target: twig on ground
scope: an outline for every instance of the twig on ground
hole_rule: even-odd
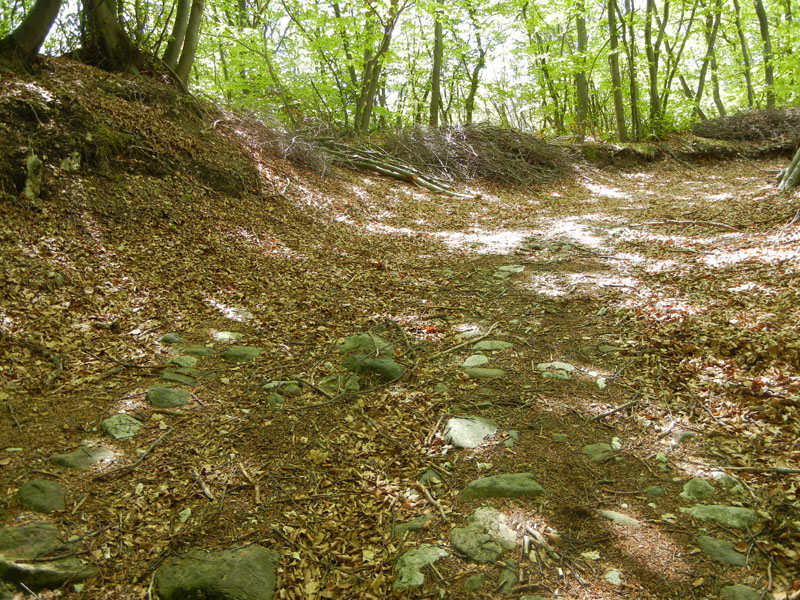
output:
[[[587,424],[611,415],[623,410],[637,403],[639,401],[635,399],[624,404],[602,413],[594,416],[587,420],[585,424]]]
[[[160,444],[167,435],[172,432],[172,428],[169,428],[154,441],[135,462],[125,466],[119,467],[98,475],[93,479],[99,480],[108,478],[117,474],[121,474],[125,472],[129,472],[135,470],[158,444]]]
[[[129,368],[152,369],[162,368],[162,365],[138,365],[131,363],[127,363],[119,360],[112,357],[107,357],[109,358],[99,356],[85,349],[82,349],[82,352],[96,359],[104,362],[108,362],[115,363],[124,367]]]
[[[197,469],[193,469],[192,473],[195,479],[199,485],[203,493],[209,500],[213,501],[217,500],[213,494],[198,472]]]
[[[721,466],[720,469],[740,472],[759,473],[797,474],[800,474],[800,468],[780,467],[730,466]]]
[[[431,360],[449,353],[454,351],[460,348],[470,344],[475,343],[489,336],[497,325],[500,323],[496,321],[487,331],[486,333],[482,335],[475,338],[472,338],[454,346],[424,358],[424,360]]]
[[[446,523],[450,522],[444,510],[440,504],[434,499],[426,487],[420,482],[416,482],[413,486],[422,492],[426,498],[428,502],[438,510],[444,522]]]
[[[721,222],[705,221],[683,220],[665,220],[663,221],[655,221],[630,224],[626,227],[634,228],[638,227],[651,226],[685,225],[696,225],[710,227],[716,227],[738,232],[741,229]]]
[[[21,426],[14,413],[13,408],[10,402],[6,400],[6,405],[8,409],[9,413],[19,432],[22,433],[22,429]]]
[[[305,385],[309,387],[318,393],[331,400],[335,400],[336,397],[325,390],[314,384],[304,379],[296,378],[296,381]]]

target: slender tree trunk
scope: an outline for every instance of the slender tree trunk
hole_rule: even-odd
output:
[[[576,119],[577,133],[579,141],[583,142],[585,138],[588,120],[589,104],[589,94],[585,68],[585,55],[588,45],[588,37],[586,28],[585,7],[583,0],[578,0],[576,17],[577,45],[579,67],[575,74],[576,98]]]
[[[706,24],[711,26],[711,32],[706,34],[707,40],[707,47],[705,56],[700,70],[697,90],[694,97],[695,115],[700,116],[700,103],[703,94],[707,70],[713,56],[716,39],[720,24],[722,8],[721,4],[721,0],[717,0],[716,4],[714,8],[715,14],[709,16],[711,22]]]
[[[23,20],[15,30],[0,41],[0,71],[7,70],[21,72],[28,71],[58,14],[62,0],[37,0]]]
[[[190,14],[191,0],[178,0],[175,21],[173,27],[171,36],[166,48],[163,58],[164,62],[172,69],[176,69],[181,49],[183,45]]]
[[[442,24],[438,14],[435,15],[434,34],[433,64],[431,74],[431,97],[429,117],[429,126],[435,128],[439,127],[439,113],[442,108],[441,79],[441,73],[443,53],[443,37]]]
[[[620,12],[619,14],[622,25],[623,43],[626,49],[628,61],[628,68],[631,112],[631,121],[634,141],[642,139],[642,125],[639,107],[639,100],[640,96],[638,86],[637,77],[636,58],[638,54],[635,42],[636,38],[633,25],[634,19],[634,9],[630,0],[625,0],[627,19]],[[627,25],[627,35],[626,32],[626,23]]]
[[[179,61],[175,70],[178,77],[184,84],[188,84],[188,77],[195,57],[199,39],[200,31],[204,9],[204,0],[193,0],[182,49]]]
[[[721,95],[718,74],[718,66],[716,60],[715,53],[712,53],[710,61],[712,87],[713,97],[719,116],[723,117],[728,116]]]
[[[745,79],[748,99],[748,106],[751,110],[754,106],[754,92],[752,82],[751,61],[747,41],[745,37],[742,25],[740,11],[740,6],[738,0],[733,0],[735,12],[735,23],[740,44],[743,64],[743,74]]]
[[[763,45],[763,52],[766,92],[766,100],[767,108],[771,109],[775,107],[774,71],[772,46],[767,15],[762,0],[754,0],[755,8],[759,23],[759,27]]]
[[[621,88],[621,79],[619,66],[618,45],[618,36],[616,18],[615,12],[616,8],[616,0],[607,0],[609,34],[610,44],[610,53],[609,58],[612,80],[614,104],[617,134],[619,141],[624,142],[628,141],[628,137],[622,93]]]

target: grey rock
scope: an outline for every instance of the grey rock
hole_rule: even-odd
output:
[[[483,351],[497,351],[512,348],[513,344],[509,342],[500,340],[482,340],[477,342],[473,345],[473,349]]]
[[[199,383],[194,377],[170,370],[166,370],[162,372],[161,379],[165,381],[171,382],[178,383],[190,386],[195,386]]]
[[[569,373],[573,372],[576,368],[570,363],[555,361],[557,362],[539,363],[536,365],[536,369],[543,372],[550,371],[565,371]]]
[[[546,379],[554,379],[567,380],[571,378],[568,372],[563,370],[554,370],[550,371],[542,372],[542,377]]]
[[[596,444],[587,445],[582,448],[583,453],[591,457],[592,460],[597,463],[603,463],[612,459],[615,454],[614,449],[609,444],[603,443],[598,443]]]
[[[23,195],[25,198],[30,200],[38,198],[40,193],[43,173],[43,163],[41,159],[34,154],[30,154],[26,160],[26,167],[27,175],[24,186]]]
[[[70,453],[56,455],[50,458],[51,462],[57,465],[80,470],[84,470],[99,461],[109,457],[113,456],[113,452],[101,446],[83,446]]]
[[[347,337],[336,348],[341,354],[358,353],[369,355],[376,357],[380,355],[391,357],[395,354],[392,344],[382,337],[376,334],[366,332]]]
[[[641,522],[625,514],[610,510],[602,509],[597,509],[597,514],[602,517],[610,520],[624,527],[637,528],[641,527]]]
[[[703,535],[697,535],[697,543],[703,551],[710,555],[715,559],[726,564],[737,566],[745,566],[747,563],[746,555],[736,551],[732,543],[726,540],[723,540]]]
[[[146,398],[154,408],[173,408],[186,405],[191,397],[190,393],[184,390],[159,386],[152,386],[147,390]]]
[[[695,477],[684,484],[683,491],[678,495],[685,500],[700,500],[714,493],[715,489],[714,487],[702,478]]]
[[[260,348],[251,346],[231,346],[220,354],[220,357],[227,361],[238,362],[247,362],[252,360],[259,356],[264,351]]]
[[[426,514],[404,523],[398,523],[394,525],[393,532],[394,536],[401,536],[407,532],[419,530],[424,528],[428,522],[435,520],[434,516]]]
[[[512,273],[505,271],[498,271],[500,270],[493,272],[493,277],[496,279],[500,280],[504,280],[509,279],[512,275]]]
[[[439,382],[434,385],[432,389],[433,393],[445,393],[449,391],[449,386],[443,382]]]
[[[492,379],[501,377],[506,373],[501,369],[477,367],[473,367],[463,370],[471,379]]]
[[[407,589],[413,586],[420,586],[424,581],[424,576],[421,569],[435,562],[440,558],[447,555],[447,551],[431,544],[423,544],[406,552],[399,557],[395,564],[395,568],[397,575],[393,587],[396,590],[400,590]]]
[[[176,365],[180,367],[194,367],[198,361],[197,357],[186,355],[181,355],[179,356],[171,357],[167,362],[168,364],[172,364]]]
[[[525,267],[522,265],[506,265],[498,267],[497,271],[501,272],[514,273],[520,273],[524,271]]]
[[[283,404],[285,400],[284,396],[276,392],[272,392],[267,395],[266,400],[271,407],[275,408]]]
[[[445,442],[459,448],[474,448],[478,446],[487,438],[495,434],[497,430],[497,423],[490,419],[480,417],[466,416],[450,418],[445,426],[443,435]]]
[[[136,435],[143,425],[140,421],[123,413],[118,413],[104,420],[101,424],[101,429],[115,439],[123,439],[132,437]]]
[[[680,507],[680,511],[689,514],[702,521],[712,520],[721,524],[740,529],[745,529],[754,525],[758,520],[758,515],[750,509],[745,508],[720,505],[712,505],[698,504],[689,508]]]
[[[551,433],[551,438],[556,442],[560,443],[564,443],[568,441],[568,434],[562,433]]]
[[[179,333],[167,333],[160,337],[157,341],[162,344],[169,345],[173,344],[182,343],[182,339]]]
[[[12,528],[0,529],[0,579],[7,584],[6,588],[24,585],[34,591],[59,587],[67,583],[83,581],[95,573],[93,567],[87,567],[75,556],[67,556],[50,560],[41,560],[50,555],[74,552],[71,545],[62,542],[59,532],[56,528],[48,523],[39,522]],[[33,559],[39,559],[35,562],[29,562]]]
[[[502,497],[528,497],[537,496],[545,491],[533,478],[531,473],[517,473],[515,474],[503,474],[485,477],[472,481],[462,490],[460,497],[465,500],[477,498]]]
[[[200,345],[188,345],[182,348],[182,352],[189,354],[200,356],[207,356],[211,354],[213,350],[210,346]]]
[[[519,431],[511,429],[507,431],[508,437],[504,443],[504,447],[510,448],[514,445],[519,438]]]
[[[737,585],[726,586],[721,589],[720,592],[721,597],[725,600],[768,600],[773,597],[769,594],[762,596],[762,592],[743,584],[735,584]]]
[[[462,584],[462,588],[466,591],[476,591],[480,589],[484,584],[486,579],[486,574],[480,573],[471,576],[464,580]]]
[[[506,524],[506,516],[491,507],[482,507],[470,514],[466,527],[452,529],[449,534],[450,542],[459,553],[466,556],[470,561],[478,563],[486,563],[496,561],[509,551],[514,549],[516,545],[516,534]]]
[[[405,371],[403,366],[390,358],[376,358],[363,354],[351,354],[344,358],[343,364],[347,369],[357,374],[366,373],[368,374],[372,373],[377,374],[385,381],[391,381],[401,378]]]
[[[65,504],[64,493],[61,485],[55,481],[40,479],[33,479],[22,484],[19,488],[17,494],[17,499],[24,508],[42,513],[48,513],[65,510]]]
[[[482,354],[475,354],[466,358],[461,366],[465,368],[474,367],[479,367],[488,363],[489,361],[488,357]]]
[[[183,556],[167,560],[154,574],[160,600],[184,600],[190,598],[205,598],[217,600],[272,600],[276,587],[276,568],[279,558],[278,553],[270,551],[259,545],[253,545],[233,550],[212,551],[194,550]]]
[[[295,382],[289,382],[281,388],[281,393],[287,396],[297,396],[302,394],[302,390],[300,386]]]
[[[656,497],[664,495],[664,490],[661,486],[655,485],[647,487],[644,491],[647,495]]]
[[[509,594],[518,581],[516,573],[516,568],[517,566],[515,561],[509,561],[510,564],[500,572],[499,581],[497,588],[497,592],[502,595]]]
[[[213,331],[211,334],[212,339],[223,342],[232,342],[243,338],[246,336],[242,333],[237,332],[221,331]]]
[[[602,344],[597,347],[599,352],[603,354],[610,354],[615,353],[619,351],[619,348],[616,347],[611,345],[604,345]]]
[[[429,468],[422,472],[419,477],[418,481],[424,485],[437,484],[443,482],[442,476],[434,470]]]

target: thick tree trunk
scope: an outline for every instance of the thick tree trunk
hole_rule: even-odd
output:
[[[609,34],[610,44],[610,51],[609,60],[611,72],[617,135],[619,141],[626,142],[629,140],[627,130],[621,85],[621,79],[619,66],[618,43],[618,36],[616,18],[615,12],[616,8],[616,0],[607,0]]]
[[[798,149],[792,161],[788,167],[782,171],[779,177],[779,189],[782,191],[787,191],[799,185],[800,183],[800,149]]]
[[[141,57],[139,52],[125,32],[118,19],[116,3],[112,0],[83,0],[84,23],[82,55],[85,61],[105,69],[113,71],[125,71],[138,74]]]
[[[771,109],[775,107],[774,73],[773,60],[773,55],[767,15],[762,0],[754,0],[755,8],[759,23],[759,27],[763,45],[763,52],[766,92],[766,100],[767,108]]]
[[[441,90],[441,72],[443,53],[443,37],[442,24],[438,15],[435,15],[434,34],[433,64],[431,74],[431,97],[429,117],[429,126],[436,128],[439,126],[439,113],[442,107]]]
[[[707,49],[699,75],[698,87],[694,97],[695,115],[699,116],[703,114],[700,108],[700,103],[704,90],[706,75],[707,71],[713,57],[715,43],[720,24],[722,8],[721,4],[721,0],[717,0],[715,8],[715,13],[712,17],[710,14],[706,25]],[[708,31],[709,24],[711,28],[710,34]]]
[[[199,39],[200,30],[204,8],[204,0],[193,0],[182,49],[175,73],[184,85],[188,83],[188,77],[195,57]]]
[[[0,70],[8,70],[20,72],[25,72],[29,69],[59,12],[62,0],[37,0],[33,6],[19,26],[10,34],[0,41]]]
[[[175,22],[173,26],[172,33],[163,57],[164,62],[174,71],[177,67],[178,59],[180,55],[180,51],[183,45],[186,34],[189,18],[191,4],[191,0],[178,0]]]

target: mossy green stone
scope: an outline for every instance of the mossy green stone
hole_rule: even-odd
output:
[[[159,338],[158,341],[159,343],[168,345],[175,344],[183,342],[182,341],[180,334],[176,333],[167,333]]]
[[[153,386],[147,390],[147,399],[154,408],[172,408],[186,405],[191,397],[190,393],[184,390],[159,386]]]
[[[263,351],[261,348],[249,346],[231,346],[219,355],[225,360],[235,362],[248,362],[258,357]]]
[[[65,502],[63,490],[60,484],[55,481],[40,479],[33,479],[21,485],[17,493],[17,499],[24,508],[42,513],[48,513],[65,510]]]
[[[51,462],[57,465],[80,470],[84,470],[97,462],[113,455],[113,452],[101,446],[83,446],[70,453],[56,455],[50,458]]]
[[[203,345],[190,345],[183,347],[182,352],[189,354],[200,356],[207,356],[211,354],[213,350],[212,347]]]
[[[502,377],[505,373],[504,370],[495,368],[473,367],[464,369],[464,372],[472,379],[493,379]]]
[[[534,479],[531,473],[517,473],[515,474],[501,474],[478,479],[471,482],[462,490],[460,497],[466,500],[478,498],[503,497],[507,498],[524,497],[532,497],[542,494],[544,490]]]
[[[193,377],[179,373],[175,371],[170,370],[162,371],[161,379],[165,381],[173,382],[191,386],[195,386],[198,384],[197,380]]]

